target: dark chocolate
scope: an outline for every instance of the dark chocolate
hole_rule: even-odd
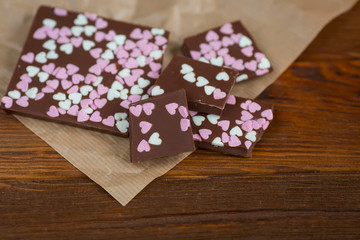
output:
[[[265,130],[267,129],[273,118],[273,105],[259,101],[258,101],[236,97],[230,95],[224,110],[221,116],[212,114],[199,113],[190,111],[192,118],[192,127],[194,135],[194,139],[197,147],[217,151],[228,154],[245,157],[251,157],[254,146],[261,138]]]
[[[249,33],[241,23],[240,21],[235,21],[231,23],[227,23],[220,27],[215,28],[190,37],[185,38],[181,50],[184,55],[194,59],[218,66],[224,66],[237,70],[241,73],[237,78],[237,82],[266,74],[273,70],[269,60],[259,49],[256,45],[254,40]]]
[[[128,136],[128,128],[129,124],[127,118],[128,108],[131,103],[148,98],[147,92],[159,75],[162,65],[163,55],[167,45],[169,33],[163,29],[153,28],[103,18],[91,13],[77,13],[61,9],[41,6],[38,10],[5,95],[1,100],[1,106],[6,110],[35,117],[61,122],[123,136]]]
[[[231,90],[234,86],[236,77],[238,72],[227,68],[219,67],[204,63],[188,58],[180,56],[175,56],[161,74],[158,80],[154,83],[154,87],[151,92],[152,96],[161,94],[164,92],[168,92],[183,88],[185,89],[190,110],[208,113],[221,114]]]
[[[188,111],[186,96],[184,89],[179,90],[138,102],[130,106],[130,152],[131,162],[136,162],[173,155],[184,152],[193,151],[195,150],[189,112]]]

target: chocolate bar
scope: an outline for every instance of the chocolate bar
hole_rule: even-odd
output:
[[[197,147],[221,152],[227,154],[245,157],[251,157],[254,146],[261,138],[265,130],[267,129],[273,118],[273,105],[259,101],[257,101],[236,97],[230,95],[224,110],[221,115],[199,113],[190,111],[190,115],[192,116],[192,127],[194,134],[194,140],[196,143]]]
[[[100,17],[92,13],[76,13],[62,9],[41,6],[38,10],[5,95],[1,101],[1,106],[9,111],[97,130],[127,137],[129,124],[127,118],[128,108],[131,103],[148,98],[147,91],[158,77],[161,69],[164,52],[167,46],[169,33],[162,29],[154,28],[131,24]]]
[[[131,162],[137,162],[145,160],[163,157],[189,151],[194,151],[195,149],[192,132],[189,112],[188,111],[185,90],[181,89],[176,91],[141,101],[130,106],[130,152]]]
[[[181,50],[184,55],[194,59],[218,66],[225,66],[237,70],[241,73],[237,78],[236,82],[238,82],[258,76],[265,75],[273,70],[269,60],[259,49],[256,45],[254,40],[239,20],[231,23],[227,23],[220,27],[215,28],[199,34],[185,38]]]
[[[192,59],[180,56],[175,56],[161,74],[159,78],[154,84],[154,86],[151,91],[151,96],[159,95],[165,92],[170,92],[181,88],[185,89],[189,107],[190,110],[208,113],[221,114],[229,94],[235,83],[238,72],[227,68],[214,66],[209,64],[200,62]]]

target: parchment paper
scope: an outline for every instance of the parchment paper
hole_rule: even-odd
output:
[[[0,98],[4,93],[24,42],[32,20],[38,6],[42,4],[80,11],[94,12],[109,18],[158,27],[165,28],[171,32],[171,39],[165,60],[165,65],[173,55],[178,53],[182,38],[239,18],[251,33],[260,48],[269,57],[274,68],[274,72],[266,76],[239,84],[234,88],[233,93],[238,96],[254,98],[275,80],[295,59],[313,39],[316,35],[330,20],[352,7],[356,0],[231,0],[103,0],[99,1],[91,0],[82,1],[0,0],[0,63]],[[129,140],[122,138],[68,126],[15,115],[22,123],[51,146],[68,161],[102,187],[124,206],[148,184],[153,180],[170,170],[190,153],[186,153],[153,161],[149,161],[137,164],[129,163]]]

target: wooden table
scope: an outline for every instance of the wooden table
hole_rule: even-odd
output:
[[[202,150],[198,150],[165,175],[155,180],[124,208],[116,200],[74,167],[12,116],[0,111],[0,239],[152,239],[156,237],[164,239],[231,239],[235,238],[258,239],[295,239],[304,238],[327,239],[360,239],[360,3],[354,9],[330,23],[287,71],[259,97],[276,105],[275,115],[276,119],[249,159],[238,158]]]

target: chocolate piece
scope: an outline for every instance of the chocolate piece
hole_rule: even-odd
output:
[[[176,91],[141,101],[130,106],[130,152],[131,162],[136,162],[150,159],[163,157],[189,151],[194,151],[195,149],[192,133],[190,118],[188,111],[185,91],[181,89]]]
[[[210,114],[198,113],[190,111],[192,118],[192,127],[194,134],[194,139],[198,147],[201,148],[217,151],[228,154],[245,157],[250,157],[255,144],[260,140],[265,130],[266,130],[273,118],[273,106],[267,103],[236,97],[230,94],[225,108],[221,116]]]
[[[3,108],[10,111],[93,129],[124,136],[128,135],[128,122],[126,118],[129,104],[149,97],[146,93],[148,89],[158,77],[162,64],[162,58],[167,45],[169,33],[161,29],[140,26],[99,17],[95,14],[86,13],[82,14],[56,8],[40,7],[36,15],[5,96],[1,100]]]
[[[184,43],[181,48],[182,52],[185,56],[192,57],[193,59],[213,64],[213,65],[230,67],[237,70],[241,73],[237,78],[237,82],[266,74],[272,71],[271,65],[268,59],[258,48],[250,35],[243,25],[238,21],[227,23],[222,26],[184,39]]]
[[[185,89],[190,110],[208,113],[221,114],[221,113],[225,106],[226,100],[235,83],[236,76],[238,75],[238,72],[224,67],[219,67],[204,63],[188,58],[180,56],[175,56],[164,70],[157,81],[156,81],[150,95],[159,95],[164,92],[168,92],[183,88]]]

